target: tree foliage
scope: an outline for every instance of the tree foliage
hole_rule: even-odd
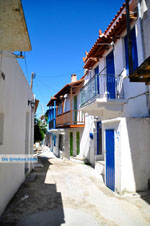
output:
[[[34,143],[37,142],[39,142],[43,140],[47,131],[46,125],[42,123],[42,121],[36,118],[34,120]]]

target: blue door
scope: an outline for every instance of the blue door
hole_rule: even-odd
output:
[[[107,86],[108,98],[113,99],[115,99],[115,72],[114,61],[114,57],[113,50],[111,53],[106,56],[106,60],[107,76]]]
[[[115,187],[115,166],[114,149],[114,129],[107,129],[106,132],[106,186],[110,188],[110,189],[114,191]]]

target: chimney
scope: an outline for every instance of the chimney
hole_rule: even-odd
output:
[[[71,82],[76,82],[77,80],[77,75],[76,74],[72,74],[71,77]]]

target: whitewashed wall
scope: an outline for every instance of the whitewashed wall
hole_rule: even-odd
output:
[[[150,179],[150,169],[149,165],[150,159],[150,139],[149,141],[150,133],[150,118],[117,118],[115,119],[103,121],[103,152],[106,154],[105,149],[106,151],[105,136],[105,129],[115,129],[115,189],[117,193],[131,192],[142,191],[148,189],[148,179]],[[105,163],[106,161],[106,155],[105,156]]]
[[[83,130],[82,136],[80,142],[80,157],[84,159],[88,159],[91,164],[94,165],[95,161],[95,152],[94,143],[94,139],[92,140],[89,135],[89,133],[93,133],[95,132],[95,128],[94,117],[87,114],[85,114],[85,126]]]
[[[149,140],[150,134],[150,119],[148,118],[126,118],[128,119],[122,121],[122,143],[121,147],[122,155],[122,169],[123,173],[122,186],[122,190],[123,190],[136,191],[134,190],[140,191],[148,189],[148,179],[150,179],[150,169],[149,165],[150,161],[150,138]],[[128,147],[127,149],[125,145],[129,146]]]
[[[0,114],[4,114],[4,125],[2,133],[3,133],[3,140],[0,146],[0,154],[24,154],[28,152],[29,154],[33,152],[33,133],[34,113],[31,114],[31,107],[28,103],[28,100],[33,100],[34,98],[32,92],[16,59],[13,55],[3,51],[2,61],[2,65],[0,65],[0,68],[5,75],[5,79],[4,81],[0,75]],[[6,164],[2,163],[4,164],[0,164],[0,215],[1,215],[5,207],[19,187],[24,180],[25,176],[25,163],[19,164],[14,163],[12,164]],[[29,124],[26,127],[26,121]],[[30,117],[26,117],[27,114]],[[29,135],[27,139],[27,134]],[[27,150],[29,151],[25,150],[25,146]],[[28,128],[28,131],[25,130]],[[1,126],[0,130],[2,130]]]

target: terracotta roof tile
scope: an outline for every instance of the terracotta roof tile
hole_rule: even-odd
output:
[[[126,27],[126,19],[125,4],[124,2],[120,9],[115,16],[111,22],[108,26],[103,34],[102,35],[100,30],[100,35],[86,56],[84,57],[83,58],[84,64],[85,62],[84,68],[88,69],[88,68],[93,66],[95,64],[94,60],[92,63],[92,59],[91,57],[95,58],[96,57],[102,57],[102,55],[106,50],[106,45],[99,46],[101,45],[98,44],[102,43],[106,43],[110,44],[112,41],[112,37],[114,38],[113,41],[116,41],[117,39],[116,37],[121,34],[121,33]],[[137,0],[132,0],[132,1],[130,4],[130,11],[134,10],[136,8],[137,4]]]
[[[58,97],[65,94],[65,93],[69,92],[71,86],[73,86],[81,83],[85,80],[84,79],[83,77],[82,79],[78,80],[77,81],[66,84],[65,86],[54,95],[54,97],[51,97],[50,101],[48,102],[47,106],[50,106],[53,102],[53,101],[57,99],[57,97]]]

